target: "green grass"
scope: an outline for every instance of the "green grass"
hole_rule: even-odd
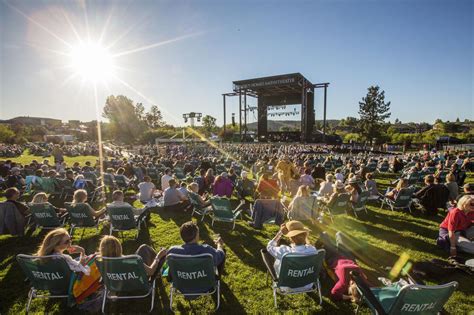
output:
[[[54,160],[52,156],[44,158],[41,156],[36,156],[31,154],[26,151],[23,151],[25,152],[21,155],[17,157],[13,158],[9,158],[9,159],[15,162],[23,164],[21,165],[26,165],[32,162],[32,160],[36,160],[41,163],[44,159],[48,159],[51,165],[53,164]],[[69,165],[71,165],[76,162],[79,162],[82,166],[86,161],[90,161],[94,166],[96,160],[99,158],[96,156],[85,156],[69,157],[65,156],[64,158],[65,162]]]
[[[379,209],[379,205],[370,205],[368,215],[362,215],[359,219],[345,215],[337,218],[334,224],[310,226],[313,231],[311,239],[316,240],[315,236],[323,229],[332,234],[338,230],[345,232],[361,249],[357,251],[360,263],[372,280],[376,281],[377,276],[387,276],[386,266],[393,266],[402,252],[407,252],[414,261],[446,257],[445,253],[434,244],[442,217],[428,218],[418,213],[411,214]],[[216,222],[213,229],[208,220],[199,223],[202,241],[211,245],[215,234],[219,233],[225,241],[227,253],[226,272],[221,281],[221,306],[218,313],[225,314],[235,314],[265,312],[274,312],[271,287],[266,282],[265,267],[261,259],[259,252],[279,229],[275,226],[267,226],[261,231],[254,230],[241,221],[232,232],[230,224]],[[0,314],[13,314],[24,313],[29,286],[23,282],[24,277],[15,259],[17,253],[33,253],[46,233],[34,232],[31,236],[20,237],[0,236]],[[140,233],[138,241],[134,240],[135,232],[124,233],[123,245],[125,254],[131,254],[143,243],[151,244],[156,248],[167,247],[181,243],[178,226],[191,219],[190,213],[159,212],[152,214],[151,226]],[[316,295],[301,295],[278,297],[280,310],[306,313],[349,314],[353,312],[354,306],[347,302],[334,303],[328,298],[333,282],[327,277],[322,279],[323,303],[320,307]],[[452,276],[446,276],[443,282],[455,280],[461,285],[446,305],[446,310],[451,314],[465,314],[474,308],[474,282],[462,273]],[[208,297],[202,298],[189,302],[180,297],[175,301],[175,309],[182,313],[196,312],[201,313],[213,311],[214,302]],[[79,230],[74,237],[74,243],[83,246],[89,254],[95,251],[102,235],[108,234],[108,227],[103,227],[98,235],[94,229],[87,229],[81,242]],[[35,300],[32,305],[32,312],[69,313],[80,313],[74,309],[68,309],[63,302]],[[118,313],[145,313],[150,301],[137,301],[110,303],[109,310]],[[154,314],[169,313],[169,286],[164,279],[158,286]],[[384,176],[377,180],[381,186],[388,184],[393,176]],[[361,314],[369,314],[368,309],[364,307]],[[474,181],[471,173],[468,181]]]

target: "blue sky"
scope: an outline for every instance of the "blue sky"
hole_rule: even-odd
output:
[[[78,77],[65,82],[72,70],[64,67],[71,61],[60,53],[68,50],[66,42],[73,45],[79,41],[65,16],[69,19],[79,37],[87,38],[87,28],[92,39],[96,41],[107,24],[103,44],[116,43],[108,50],[117,53],[178,38],[174,41],[115,58],[114,63],[121,68],[116,74],[120,79],[111,79],[97,86],[98,106],[102,107],[108,94],[122,94],[148,107],[155,103],[162,109],[166,120],[173,124],[183,124],[182,113],[197,111],[214,116],[222,123],[222,93],[232,91],[232,81],[270,75],[300,72],[314,83],[331,82],[328,92],[328,118],[341,118],[358,115],[358,102],[365,94],[368,86],[376,84],[386,91],[386,99],[392,102],[392,120],[433,122],[437,118],[448,120],[474,118],[473,1],[401,0],[387,1],[363,0],[329,1],[262,1],[94,1],[14,1],[0,2],[0,34],[1,38],[0,73],[0,118],[5,119],[21,115],[42,116],[66,119],[93,120],[96,116],[94,90],[91,82],[82,83]],[[322,117],[322,97],[316,99],[316,120]],[[237,99],[229,102],[229,113],[237,111]]]

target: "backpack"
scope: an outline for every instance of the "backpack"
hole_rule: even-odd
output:
[[[101,288],[102,284],[100,283],[101,275],[97,266],[95,262],[98,255],[94,254],[87,258],[86,264],[90,269],[90,274],[86,275],[82,273],[75,273],[71,280],[71,285],[69,295],[69,305],[72,306],[76,304],[82,304],[85,300],[87,298],[93,294]]]

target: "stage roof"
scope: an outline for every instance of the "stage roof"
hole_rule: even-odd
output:
[[[273,76],[250,79],[247,80],[233,81],[233,89],[235,92],[246,91],[252,94],[261,95],[277,95],[284,94],[301,93],[303,81],[305,82],[307,87],[313,88],[313,84],[300,73],[291,73],[293,74],[288,74]]]

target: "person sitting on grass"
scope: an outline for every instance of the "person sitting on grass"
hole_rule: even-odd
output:
[[[138,184],[139,194],[139,199],[141,203],[145,204],[152,200],[154,196],[156,189],[155,185],[152,182],[150,177],[148,176],[144,176],[143,179],[144,181]]]
[[[317,254],[317,249],[309,243],[308,236],[310,230],[303,225],[303,223],[294,220],[281,224],[280,229],[274,237],[273,239],[268,242],[266,249],[262,249],[261,252],[262,257],[267,268],[270,272],[274,269],[274,273],[278,276],[280,271],[282,259],[286,253],[296,253],[306,255]],[[280,241],[283,235],[284,236],[288,237],[291,243],[290,246],[284,245],[280,245]],[[311,289],[312,283],[303,287],[302,289]]]
[[[200,238],[199,232],[199,228],[196,223],[192,221],[189,221],[182,224],[180,228],[180,235],[185,244],[171,247],[166,254],[191,255],[196,255],[203,254],[207,253],[212,255],[213,257],[214,264],[218,271],[218,274],[221,275],[224,269],[226,254],[224,250],[224,243],[221,236],[214,240],[217,248],[213,248],[213,247],[206,244],[199,244]]]
[[[164,207],[171,210],[182,210],[188,207],[189,204],[188,199],[181,191],[177,189],[177,184],[175,179],[171,179],[168,183],[169,186],[164,192],[163,198],[164,202]]]
[[[198,183],[194,182],[189,185],[188,186],[188,192],[192,199],[193,198],[198,202],[202,208],[207,207],[211,205],[211,201],[207,200],[208,195],[209,194],[205,193],[201,196],[197,193],[199,192],[199,187]]]
[[[112,202],[108,204],[107,203],[107,207],[113,208],[112,207],[129,208],[131,209],[134,215],[143,215],[147,209],[148,208],[136,208],[134,207],[130,204],[124,201],[124,196],[125,198],[123,191],[119,190],[115,190],[112,194]]]
[[[445,208],[448,201],[449,195],[449,190],[443,185],[435,183],[435,179],[433,175],[427,175],[424,180],[426,186],[414,194],[414,195],[418,200],[419,203],[422,207],[425,214],[430,215],[436,215],[439,208]]]
[[[368,198],[378,198],[379,196],[379,194],[376,181],[374,180],[373,175],[372,173],[367,173],[365,178],[366,178],[365,184],[365,188],[369,191],[370,197]]]
[[[141,257],[143,262],[143,266],[147,275],[150,277],[154,278],[158,276],[161,268],[162,267],[166,257],[167,251],[163,248],[157,253],[152,247],[146,244],[142,244],[137,250],[134,254]],[[100,256],[105,257],[122,257],[123,253],[122,246],[120,242],[116,237],[112,236],[104,236],[101,240],[99,247],[99,252]]]
[[[87,202],[87,198],[88,196],[87,191],[83,189],[79,189],[74,192],[72,204],[85,204],[88,208],[90,212],[91,215],[96,219],[100,217],[106,212],[106,208],[105,207],[102,209],[97,211],[92,208]]]
[[[213,186],[213,194],[217,196],[230,198],[232,194],[233,190],[233,186],[232,181],[228,178],[228,174],[224,171],[222,174],[216,177]]]
[[[46,235],[37,251],[35,255],[38,256],[44,256],[55,255],[63,257],[71,270],[71,271],[76,272],[81,272],[87,275],[90,273],[89,267],[83,265],[86,259],[85,252],[84,248],[76,245],[71,245],[72,239],[67,230],[63,228],[59,228],[51,231]],[[70,254],[78,254],[80,255],[78,259],[74,259],[70,256],[63,253],[66,251]]]
[[[437,241],[437,245],[445,249],[449,249],[450,256],[456,256],[458,251],[474,254],[474,196],[470,195],[465,195],[458,200],[457,206],[449,211],[446,217],[440,225],[439,234]]]
[[[60,208],[56,207],[49,203],[47,194],[43,192],[39,192],[41,193],[38,193],[33,196],[31,204],[33,205],[38,204],[48,204],[54,209],[57,214],[62,214],[66,212],[66,209],[64,208]]]
[[[454,174],[450,173],[446,176],[446,182],[445,186],[446,186],[449,192],[449,201],[453,204],[455,203],[458,197],[459,193],[459,187],[456,181]]]

